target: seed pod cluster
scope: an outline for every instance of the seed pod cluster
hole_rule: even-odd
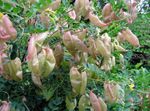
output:
[[[86,72],[84,72],[80,73],[76,67],[72,67],[70,70],[70,78],[72,89],[73,91],[76,95],[81,94],[81,95],[85,93],[85,91],[87,83],[87,76]]]
[[[29,69],[31,70],[32,74],[32,79],[34,83],[38,86],[40,86],[37,84],[41,84],[40,81],[41,78],[46,77],[51,73],[55,66],[56,61],[52,50],[49,46],[43,46],[42,44],[46,38],[48,34],[49,33],[45,32],[43,33],[42,33],[38,35],[37,34],[32,36],[31,36],[28,46],[28,53],[27,58]]]
[[[132,33],[132,31],[128,28],[124,30],[121,31],[123,32],[118,33],[118,38],[117,36],[118,40],[123,41],[125,40],[129,42],[131,45],[136,46],[140,46],[139,41],[136,35]]]
[[[21,61],[18,57],[13,60],[10,60],[6,54],[4,53],[3,52],[0,56],[1,68],[0,67],[1,71],[1,75],[2,74],[4,78],[12,80],[17,80],[15,81],[22,80],[22,72]]]
[[[77,51],[87,52],[88,49],[87,48],[83,41],[82,41],[77,37],[79,36],[74,35],[73,36],[69,30],[68,32],[64,32],[63,38],[63,42],[68,51],[70,52],[72,56],[76,56],[74,55],[78,52]]]
[[[126,12],[121,9],[120,10],[119,12],[120,16],[116,16],[118,15],[114,12],[116,11],[113,11],[112,5],[109,3],[108,3],[104,6],[102,10],[102,14],[104,18],[104,20],[106,23],[116,20],[120,20],[121,19],[126,20],[128,24],[134,23],[133,22],[137,17],[137,11],[138,13],[136,5],[137,5],[137,4],[136,0],[125,0],[125,4],[126,4],[128,8],[128,12]]]
[[[123,103],[124,101],[124,91],[120,85],[116,83],[109,82],[105,82],[104,84],[105,98],[107,102],[112,103]]]

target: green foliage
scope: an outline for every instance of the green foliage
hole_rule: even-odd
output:
[[[39,0],[39,2],[32,4],[27,0],[13,0],[13,2],[3,2],[3,0],[0,0],[0,12],[4,13],[9,15],[18,33],[16,40],[8,42],[9,47],[11,47],[9,57],[12,59],[18,57],[22,60],[23,74],[23,81],[18,82],[11,80],[6,80],[0,76],[0,100],[6,100],[11,102],[12,111],[66,111],[66,107],[65,100],[66,96],[71,94],[72,89],[69,76],[70,67],[69,63],[72,59],[65,49],[65,55],[63,61],[59,69],[56,68],[47,78],[42,81],[44,83],[42,89],[37,88],[33,83],[31,79],[31,73],[28,69],[26,60],[28,41],[31,34],[46,31],[47,29],[44,24],[39,21],[39,13],[53,1],[49,0]],[[107,28],[101,29],[94,26],[87,20],[75,21],[69,18],[67,12],[73,8],[73,7],[68,0],[62,0],[62,4],[59,9],[56,10],[55,13],[51,14],[50,19],[51,22],[49,28],[48,26],[48,31],[52,32],[52,35],[58,29],[55,25],[62,17],[69,23],[69,28],[62,25],[61,30],[65,31],[70,30],[74,31],[74,30],[86,28],[88,29],[88,36],[92,36],[95,38],[101,35],[106,32],[112,37],[112,41],[116,37],[119,31],[128,26],[138,37],[140,41],[140,43],[144,48],[134,48],[126,43],[124,45],[129,51],[125,53],[125,63],[126,65],[124,69],[121,69],[119,65],[117,65],[110,71],[106,72],[101,70],[99,66],[95,64],[92,59],[88,58],[88,64],[82,63],[77,67],[81,70],[86,71],[92,76],[88,79],[88,84],[86,92],[87,94],[91,90],[95,91],[97,95],[104,95],[104,90],[103,85],[104,81],[114,81],[120,84],[125,90],[125,103],[121,104],[113,104],[115,105],[108,104],[108,111],[129,111],[131,107],[133,110],[142,111],[148,111],[149,101],[147,97],[145,97],[149,94],[150,84],[150,70],[148,67],[150,66],[150,62],[147,62],[147,67],[143,66],[143,60],[135,64],[131,64],[130,61],[135,52],[141,52],[149,56],[150,50],[149,44],[150,42],[149,32],[150,28],[150,14],[139,14],[137,20],[133,24],[129,25],[122,21],[116,21],[110,24]],[[104,2],[109,2],[113,5],[113,9],[117,12],[121,7],[126,7],[124,3],[120,2],[115,3],[115,0],[106,0],[97,4],[97,0],[93,0],[93,5],[95,8],[94,12],[101,16],[101,12],[96,9],[100,9],[100,5],[104,4]],[[62,42],[61,36],[55,36],[49,35],[45,42],[49,44],[53,49],[57,43]],[[28,21],[33,18],[37,19],[36,24],[28,24]],[[134,84],[135,86],[132,91],[130,88],[130,84]],[[134,102],[127,101],[131,98],[133,98]],[[103,58],[95,58],[101,61]],[[140,99],[139,95],[142,95],[143,99]],[[139,101],[143,101],[141,106]],[[118,56],[117,51],[114,55]],[[77,97],[77,101],[79,101],[79,97]],[[12,5],[15,4],[15,7]],[[149,48],[145,48],[146,46]]]

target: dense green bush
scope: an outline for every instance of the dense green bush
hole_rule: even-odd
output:
[[[20,58],[22,64],[23,78],[21,81],[9,80],[4,77],[4,73],[0,75],[0,105],[5,101],[10,102],[11,107],[11,111],[65,111],[69,110],[68,105],[72,105],[72,110],[78,111],[80,107],[80,98],[84,95],[87,100],[84,104],[87,104],[87,111],[91,109],[93,105],[89,104],[91,91],[93,91],[95,94],[103,99],[107,105],[107,111],[148,111],[150,107],[150,46],[149,47],[150,39],[150,16],[146,7],[148,4],[145,0],[145,4],[140,11],[144,11],[148,13],[138,13],[138,17],[132,24],[128,24],[123,20],[117,20],[110,23],[109,26],[103,28],[93,25],[90,21],[83,18],[80,20],[74,20],[69,17],[67,13],[74,9],[73,0],[62,0],[59,8],[54,11],[50,10],[43,11],[54,1],[50,0],[39,0],[38,2],[34,2],[34,0],[0,0],[0,14],[7,14],[12,22],[17,31],[17,38],[14,40],[7,41],[8,48],[7,53],[9,60],[13,60],[17,57]],[[35,85],[31,77],[32,72],[32,68],[29,68],[29,63],[26,59],[28,52],[28,43],[32,34],[37,34],[48,31],[48,35],[47,35],[42,44],[38,44],[37,48],[42,48],[48,45],[54,51],[58,42],[62,46],[64,53],[63,59],[60,66],[56,66],[50,74],[46,77],[41,77],[42,85],[38,86],[37,84]],[[82,51],[83,44],[87,44],[85,45],[88,46],[88,39],[91,38],[96,39],[107,33],[111,38],[111,42],[115,41],[117,34],[124,29],[128,27],[139,39],[140,43],[140,47],[133,47],[127,41],[121,44],[127,51],[123,52],[113,51],[112,54],[116,59],[116,65],[112,67],[109,71],[102,70],[101,67],[104,60],[103,56],[99,55],[94,58],[89,54],[83,54]],[[82,42],[76,42],[75,47],[79,48],[77,53],[81,55],[78,57],[82,60],[78,60],[71,52],[73,48],[69,52],[69,49],[64,41],[64,33],[68,31],[72,31],[72,33],[78,33],[75,31],[84,29],[88,30],[86,36]],[[87,86],[85,92],[81,93],[81,91],[77,92],[73,91],[73,83],[69,80],[71,79],[70,75],[78,72],[70,71],[72,66],[76,67],[80,73],[86,72],[87,78]],[[102,9],[104,5],[108,2],[112,3],[113,9],[118,13],[121,7],[127,8],[124,3],[120,2],[115,3],[114,0],[92,0],[92,9],[97,16],[102,20],[104,19],[102,16]],[[115,103],[108,102],[105,96],[106,91],[104,91],[104,84],[112,84],[108,87],[114,87],[119,84],[119,96],[119,100]],[[43,23],[46,21],[41,21],[40,16],[42,12],[50,15],[48,17],[49,25]],[[124,58],[123,61],[122,65],[119,60],[120,54],[122,54]],[[81,82],[80,79],[83,77],[76,79]],[[67,22],[67,25],[64,24]]]

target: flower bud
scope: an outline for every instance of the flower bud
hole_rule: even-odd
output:
[[[2,101],[2,105],[0,107],[0,111],[10,111],[10,103],[6,102],[7,101]]]
[[[123,102],[124,98],[124,92],[122,88],[117,84],[115,83],[106,82],[104,83],[105,97],[106,101],[108,101],[110,103],[119,103]]]
[[[59,67],[63,59],[64,53],[64,51],[61,45],[59,44],[55,47],[54,54],[56,61],[56,65]]]

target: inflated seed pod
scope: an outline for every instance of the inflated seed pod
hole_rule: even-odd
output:
[[[140,46],[139,41],[136,35],[132,33],[133,32],[129,29],[125,29],[127,30],[123,30],[122,33],[124,36],[126,41],[127,40],[131,45],[136,46]]]
[[[2,105],[0,107],[0,111],[10,111],[10,103],[9,103],[6,101],[2,101]]]
[[[96,111],[103,111],[100,109],[102,109],[98,99],[96,95],[91,91],[90,92],[90,102],[92,106],[92,108]]]
[[[81,93],[80,92],[82,79],[81,75],[76,67],[72,67],[70,70],[70,75],[71,85],[73,89],[73,92],[77,94]]]
[[[107,25],[109,24],[105,23],[99,19],[97,15],[96,15],[91,12],[89,12],[88,17],[90,21],[90,22],[96,26],[100,27],[104,27],[109,26]]]
[[[112,103],[120,103],[124,101],[124,92],[122,88],[120,87],[122,86],[120,86],[116,83],[105,82],[104,84],[105,98],[107,102]]]
[[[7,56],[5,55],[6,56],[2,57],[2,63],[3,71],[3,75],[6,79],[10,79],[18,81],[18,80],[22,80],[23,76],[22,78],[22,73],[21,60],[18,58],[13,59],[15,60],[9,60]]]
[[[74,7],[75,6],[74,8],[77,16],[78,21],[79,19],[80,21],[81,17],[85,17],[86,18],[87,17],[90,10],[90,1],[88,0],[76,0],[75,3]]]
[[[17,35],[17,31],[16,30],[13,26],[13,25],[8,16],[9,15],[2,15],[1,19],[0,20],[0,41],[4,41],[5,42],[9,40],[15,39]]]
[[[87,84],[87,76],[86,72],[82,72],[81,75],[82,80],[81,83],[81,87],[80,92],[81,96],[83,94],[85,94],[85,92]]]
[[[56,64],[58,68],[63,60],[64,55],[64,51],[61,45],[59,44],[57,44],[54,51],[54,55],[56,60]]]
[[[101,111],[107,111],[107,106],[103,99],[100,97],[98,97],[99,104],[101,105]]]
[[[84,40],[85,36],[86,38],[87,33],[87,29],[81,29],[83,30],[79,30],[75,31],[74,35],[79,36],[77,37],[81,40]]]

